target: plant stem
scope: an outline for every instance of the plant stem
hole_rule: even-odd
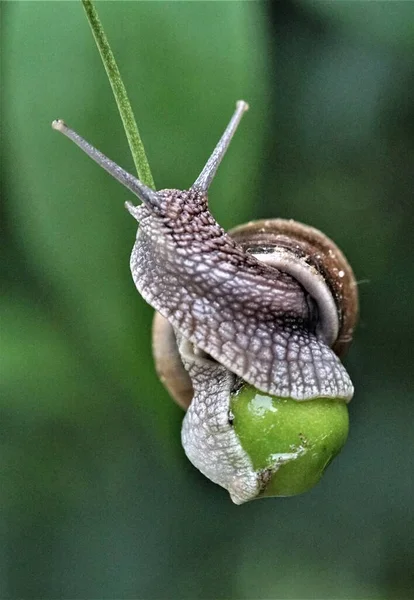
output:
[[[107,73],[124,127],[128,142],[135,165],[139,179],[148,186],[154,189],[155,185],[142,141],[139,132],[128,96],[113,54],[96,10],[91,0],[81,0],[85,11],[97,46]]]

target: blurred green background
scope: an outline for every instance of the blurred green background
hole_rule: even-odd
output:
[[[49,126],[53,118],[62,118],[123,167],[133,171],[133,163],[106,77],[80,2],[1,2],[2,146],[1,246],[2,250],[0,448],[0,598],[201,598],[348,598],[403,599],[414,595],[414,477],[413,377],[414,209],[414,2],[277,2],[98,2],[97,6],[129,92],[158,187],[186,188],[194,181],[232,113],[235,100],[244,98],[251,104],[209,195],[211,210],[225,229],[253,218],[281,216],[307,222],[331,236],[346,253],[360,282],[361,320],[347,363],[357,391],[350,407],[351,431],[347,446],[312,492],[294,498],[261,500],[236,508],[225,491],[203,478],[187,461],[180,445],[181,410],[173,404],[154,373],[150,347],[151,310],[136,293],[129,272],[129,256],[135,237],[135,222],[122,207],[130,194]]]

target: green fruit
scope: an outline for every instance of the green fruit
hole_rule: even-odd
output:
[[[262,472],[262,478],[265,483],[259,496],[289,496],[302,493],[310,489],[318,482],[327,466],[340,451],[347,438],[349,425],[347,405],[341,400],[322,398],[300,402],[289,398],[279,398],[260,392],[255,388],[246,384],[237,392],[231,396],[230,409],[234,418],[233,427],[244,450],[250,458],[256,471]]]

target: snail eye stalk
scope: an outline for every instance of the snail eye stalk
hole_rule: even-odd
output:
[[[229,146],[243,115],[249,108],[248,104],[245,101],[241,100],[236,103],[236,108],[234,113],[223,134],[207,162],[202,171],[192,186],[192,188],[200,191],[206,193]]]
[[[66,125],[64,121],[60,120],[56,120],[52,122],[52,128],[66,136],[72,141],[100,166],[134,194],[145,204],[151,207],[159,205],[159,198],[156,192],[144,184],[138,179],[123,169],[84,139],[77,133]]]

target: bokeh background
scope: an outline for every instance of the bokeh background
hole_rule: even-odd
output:
[[[351,429],[348,444],[313,491],[296,498],[259,500],[236,508],[223,490],[203,478],[187,461],[180,445],[181,410],[173,404],[154,373],[150,347],[151,310],[136,293],[129,272],[129,254],[135,238],[135,222],[122,207],[130,194],[49,126],[59,116],[124,167],[133,171],[132,160],[106,77],[80,2],[1,2],[2,113],[1,242],[2,255],[0,421],[0,598],[245,599],[253,598],[404,599],[414,595],[414,431],[413,420],[414,268],[414,2],[271,2],[98,2],[97,6],[129,92],[158,187],[186,188],[194,181],[232,113],[235,100],[245,98],[251,106],[212,187],[209,200],[215,217],[227,228],[254,218],[281,216],[306,222],[328,233],[346,252],[360,284],[361,320],[347,363],[357,391],[350,407]]]

